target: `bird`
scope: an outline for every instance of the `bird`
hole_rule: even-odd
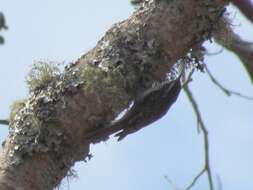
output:
[[[87,136],[89,140],[95,140],[96,142],[100,140],[107,140],[110,134],[115,133],[115,137],[117,137],[119,141],[123,139],[128,135],[135,132],[152,123],[156,121],[165,115],[173,104],[177,99],[180,93],[182,86],[181,88],[180,75],[177,79],[170,81],[166,80],[147,90],[138,97],[137,97],[129,111],[119,119],[110,123],[110,124],[104,127],[101,127],[89,132]]]

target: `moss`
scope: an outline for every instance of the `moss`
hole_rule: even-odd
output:
[[[11,124],[13,123],[16,115],[25,105],[25,101],[27,100],[23,99],[22,100],[18,100],[14,101],[12,105],[10,107],[10,113],[9,117],[10,123]]]
[[[60,69],[58,65],[53,63],[49,63],[40,61],[33,64],[31,69],[28,74],[26,80],[26,82],[30,91],[32,91],[40,87],[41,87],[49,82],[56,76],[60,74]]]

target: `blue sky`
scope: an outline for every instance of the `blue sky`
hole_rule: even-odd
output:
[[[116,22],[126,18],[134,11],[128,0],[120,1],[115,0],[99,1],[89,1],[77,0],[69,1],[63,0],[25,1],[1,0],[1,11],[5,13],[9,30],[4,33],[6,44],[0,47],[0,62],[1,66],[0,75],[0,119],[8,116],[10,104],[15,100],[25,97],[28,92],[24,81],[29,68],[34,61],[43,60],[63,62],[69,62],[75,60],[89,49],[95,46],[97,42],[110,27]],[[167,174],[177,187],[182,188],[186,186],[197,172],[203,167],[203,155],[202,136],[197,134],[195,116],[185,96],[182,92],[177,102],[165,117],[148,127],[118,143],[115,139],[93,146],[92,151],[94,157],[89,163],[77,163],[75,167],[80,179],[70,180],[70,190],[77,190],[87,189],[134,190],[144,189],[149,190],[157,189],[158,190],[171,189],[163,176]],[[252,149],[253,143],[253,119],[252,114],[253,102],[234,97],[228,98],[215,86],[211,83],[206,75],[197,72],[191,85],[194,94],[197,99],[210,135],[211,157],[211,163],[214,175],[220,175],[224,190],[253,190],[253,173],[253,153]],[[227,87],[245,94],[253,96],[252,87],[244,70],[237,58],[229,52],[224,51],[220,55],[207,57],[206,61],[214,75]],[[229,9],[235,17],[234,22],[236,31],[240,33],[244,38],[253,41],[253,27],[234,8]],[[207,189],[206,177],[204,175],[193,189],[198,190]],[[4,139],[8,132],[5,126],[0,127],[0,141]],[[221,50],[219,46],[207,44],[211,52]],[[62,184],[62,189],[68,189],[66,180]]]

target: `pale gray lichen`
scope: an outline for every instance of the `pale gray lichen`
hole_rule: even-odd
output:
[[[60,126],[58,111],[60,106],[60,110],[65,109],[64,107],[65,97],[72,96],[80,91],[84,91],[81,87],[84,83],[80,73],[77,69],[73,68],[70,69],[63,74],[59,73],[58,68],[53,67],[46,65],[40,65],[35,67],[34,74],[38,71],[39,75],[38,77],[34,76],[32,81],[35,85],[32,84],[33,90],[30,94],[30,96],[27,100],[14,104],[12,114],[12,123],[10,133],[10,142],[13,146],[13,148],[10,152],[10,163],[13,165],[19,165],[23,160],[25,156],[28,156],[38,152],[42,153],[50,151],[56,156],[62,154],[66,146],[63,145],[68,137],[65,135],[65,131]]]
[[[18,100],[14,101],[10,107],[10,112],[9,116],[10,128],[15,120],[15,118],[18,112],[25,106],[25,101],[27,100],[23,99],[22,100]]]
[[[59,152],[63,138],[63,131],[59,128],[59,124],[55,121],[46,122],[42,123],[36,116],[33,112],[30,111],[28,107],[24,107],[20,112],[21,115],[25,114],[26,116],[19,119],[12,127],[10,131],[10,138],[11,142],[14,146],[9,155],[10,157],[10,163],[13,165],[19,165],[23,160],[25,156],[34,154],[36,152],[41,152],[41,153],[50,151],[54,151],[55,153]]]
[[[99,41],[98,45],[99,49],[90,56],[98,58],[94,62],[90,63],[98,67],[102,70],[110,75],[113,74],[120,77],[121,84],[122,88],[127,89],[130,96],[135,97],[135,95],[140,93],[147,88],[151,86],[154,76],[153,74],[157,67],[167,64],[169,60],[168,56],[164,55],[161,51],[160,45],[158,40],[154,39],[146,40],[145,33],[140,31],[139,27],[140,23],[134,21],[133,26],[127,28],[121,27],[120,23],[114,25],[112,29],[110,29],[104,37]]]

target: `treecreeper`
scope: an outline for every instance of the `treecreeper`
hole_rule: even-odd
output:
[[[107,140],[108,136],[113,133],[116,133],[115,137],[118,137],[118,140],[122,140],[124,138],[128,135],[135,132],[152,123],[156,121],[166,114],[170,108],[177,99],[180,93],[182,86],[181,88],[180,75],[177,79],[170,81],[166,80],[147,90],[138,97],[137,97],[132,106],[119,120],[114,121],[107,125],[103,127],[99,127],[87,133],[87,138],[92,142],[96,142],[102,140]]]

